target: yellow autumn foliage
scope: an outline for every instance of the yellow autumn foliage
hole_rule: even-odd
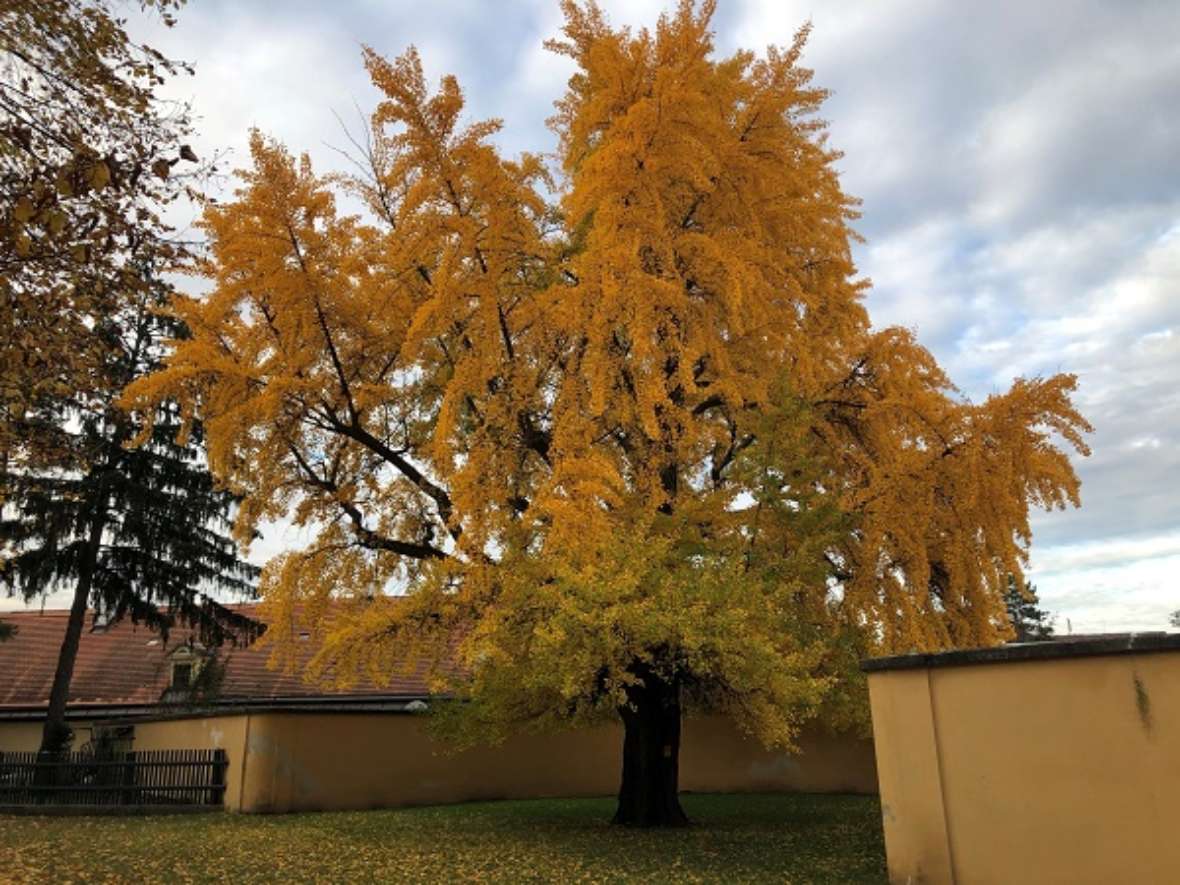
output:
[[[438,672],[439,686],[465,699],[456,729],[471,739],[613,717],[639,667],[681,684],[688,700],[727,711],[764,742],[788,746],[800,721],[854,693],[858,655],[994,643],[1009,635],[1002,598],[1010,574],[1020,581],[1031,539],[1028,508],[1078,505],[1078,483],[1065,449],[1086,453],[1086,422],[1072,406],[1073,376],[1017,380],[1008,392],[975,405],[961,397],[930,354],[904,329],[872,330],[850,251],[856,202],[842,192],[818,112],[826,94],[800,64],[807,29],[788,47],[715,58],[710,27],[714,4],[683,2],[652,31],[613,28],[594,5],[566,1],[563,36],[549,45],[577,64],[551,124],[559,140],[559,169],[529,155],[505,159],[490,141],[498,121],[463,123],[464,97],[453,77],[430,90],[414,49],[391,62],[366,49],[364,61],[383,98],[373,117],[366,176],[324,177],[258,132],[234,200],[206,211],[211,295],[175,303],[193,337],[176,343],[166,369],[128,389],[126,405],[150,414],[152,403],[175,397],[205,424],[213,473],[244,497],[238,530],[244,541],[266,520],[289,518],[316,531],[315,543],[270,562],[263,581],[279,654],[299,621],[321,625],[328,638],[309,675],[344,682],[363,672],[380,679],[421,658],[462,664]],[[365,201],[365,217],[342,216],[335,199],[344,190]]]
[[[125,29],[124,5],[106,0],[5,0],[0,5],[0,465],[0,500],[5,499],[10,478],[33,469],[86,470],[96,454],[81,445],[69,427],[78,414],[113,395],[107,369],[118,350],[97,330],[108,317],[136,304],[146,290],[144,268],[172,272],[183,266],[188,251],[164,218],[165,208],[192,187],[180,176],[164,182],[146,173],[151,164],[198,160],[185,141],[192,131],[187,108],[161,99],[159,86],[189,67],[135,41]],[[150,0],[141,4],[169,25],[183,0]]]

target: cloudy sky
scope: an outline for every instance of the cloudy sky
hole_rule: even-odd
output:
[[[1008,0],[841,0],[722,0],[715,22],[719,51],[786,43],[807,19],[815,26],[804,60],[834,93],[826,109],[846,191],[864,199],[858,265],[875,283],[867,303],[876,325],[909,325],[972,399],[1005,389],[1014,377],[1070,371],[1080,375],[1079,405],[1094,425],[1093,456],[1081,462],[1084,508],[1036,516],[1032,577],[1062,632],[1165,629],[1169,612],[1180,608],[1180,243],[1180,7],[1174,0],[1076,0],[1048,3]],[[310,156],[321,171],[341,165],[332,147],[346,144],[338,118],[352,124],[377,101],[359,60],[362,43],[390,56],[416,44],[432,78],[453,71],[465,87],[472,116],[504,119],[499,141],[508,152],[553,149],[544,123],[570,72],[570,63],[541,47],[561,24],[556,0],[359,0],[264,2],[260,0],[190,0],[171,30],[129,11],[131,31],[167,53],[196,63],[196,75],[171,85],[170,95],[191,102],[199,121],[198,153],[229,150],[229,166],[244,163],[247,129],[254,125]],[[664,4],[645,0],[602,2],[615,23],[653,24]],[[275,529],[254,553],[260,558],[296,540],[289,530]]]

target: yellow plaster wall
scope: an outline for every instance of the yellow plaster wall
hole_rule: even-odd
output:
[[[869,678],[891,882],[1096,885],[1127,882],[1170,885],[1180,879],[1180,652],[1170,651],[870,673]],[[940,845],[933,820],[941,797],[946,842]],[[923,703],[921,684],[929,686]]]
[[[689,718],[683,723],[680,763],[680,785],[683,790],[705,792],[775,791],[877,793],[877,778],[872,741],[845,734],[835,734],[819,728],[805,729],[798,739],[799,752],[793,753],[765,749],[755,740],[743,734],[729,720],[722,717]],[[610,793],[617,790],[618,771],[611,771]],[[612,729],[612,739],[621,745],[622,731]],[[618,746],[612,760],[618,761]]]
[[[0,721],[0,751],[20,752],[37,750],[40,746],[43,722],[5,721]],[[70,726],[74,728],[78,741],[84,741],[88,734],[89,724],[71,722]]]
[[[135,750],[225,748],[229,761],[225,807],[230,811],[264,812],[381,807],[504,798],[607,795],[617,791],[621,762],[622,731],[615,726],[551,735],[522,735],[493,748],[478,748],[453,755],[425,733],[421,716],[401,714],[258,713],[135,722]],[[681,788],[688,791],[767,791],[876,792],[876,778],[871,741],[814,730],[802,733],[798,755],[766,750],[719,717],[688,718],[682,727]],[[41,723],[0,723],[0,750],[35,750],[39,744]],[[74,723],[80,742],[89,738],[89,723]]]
[[[594,795],[605,791],[597,762],[611,752],[609,737],[602,731],[579,732],[555,743],[552,738],[528,737],[491,751],[477,750],[447,756],[423,730],[421,719],[410,715],[348,714],[276,714],[254,715],[249,736],[244,806],[245,810],[280,812],[298,810],[361,808],[514,797]]]
[[[193,749],[225,749],[227,753],[226,790],[223,803],[227,810],[242,811],[241,797],[247,715],[233,715],[165,720],[135,723],[134,750]]]
[[[135,722],[134,750],[226,748],[228,761],[225,807],[230,810],[242,810],[240,801],[245,740],[246,715],[234,715]],[[0,722],[0,751],[36,751],[40,745],[42,722]],[[75,732],[74,748],[78,748],[89,740],[91,723],[70,720],[70,724]]]
[[[424,732],[422,720],[416,716],[364,714],[338,715],[273,713],[252,716],[242,803],[243,810],[273,812],[428,804],[482,799],[604,795],[616,792],[620,770],[621,731],[615,726],[554,735],[520,736],[499,746],[449,754]],[[686,722],[682,749],[681,782],[683,790],[748,790],[873,791],[875,787],[871,743],[850,738],[817,734],[804,737],[805,755],[792,757],[766,752],[722,721],[703,719]]]
[[[883,825],[888,851],[890,881],[905,883],[940,883],[953,881],[940,774],[938,744],[930,699],[929,670],[898,670],[869,675],[869,687],[874,727],[876,759]],[[889,736],[884,742],[879,737],[880,733]]]
[[[0,720],[0,751],[34,751],[39,749],[41,740],[43,725],[43,721],[8,721]],[[69,719],[68,723],[74,732],[73,748],[77,749],[90,740],[92,722]]]

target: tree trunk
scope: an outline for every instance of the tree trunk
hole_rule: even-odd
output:
[[[669,682],[657,676],[644,666],[632,671],[643,681],[627,690],[629,703],[620,708],[624,729],[623,765],[617,810],[612,823],[638,827],[659,827],[686,826],[689,821],[678,801],[678,760],[680,744],[680,687],[677,681]]]
[[[105,521],[105,507],[100,506],[92,522],[81,564],[65,635],[62,642],[50,696],[40,749],[40,754],[57,754],[69,749],[73,734],[66,722],[66,711],[71,681],[77,655]]]

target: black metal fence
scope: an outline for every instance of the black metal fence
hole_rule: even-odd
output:
[[[223,802],[228,761],[225,749],[206,750],[160,750],[42,755],[36,752],[0,752],[0,806],[190,806],[201,807],[220,806]]]

